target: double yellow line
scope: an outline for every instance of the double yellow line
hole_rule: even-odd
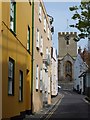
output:
[[[49,119],[53,114],[56,110],[61,102],[63,97],[65,96],[63,95],[59,102],[58,102],[54,108],[55,109],[50,110],[52,111],[50,112],[49,113],[44,120],[49,120]]]

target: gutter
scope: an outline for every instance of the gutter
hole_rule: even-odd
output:
[[[32,62],[31,67],[31,115],[33,112],[33,62],[34,58],[33,60],[34,52],[34,0],[32,0],[32,57],[31,64]]]

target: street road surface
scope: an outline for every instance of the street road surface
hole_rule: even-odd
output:
[[[52,112],[50,112],[47,116],[45,120],[54,120],[58,118],[58,119],[62,120],[66,118],[67,119],[74,120],[72,119],[84,120],[81,118],[84,118],[86,120],[90,120],[90,104],[89,104],[84,100],[85,96],[75,93],[71,91],[62,91],[62,94],[64,94],[64,96],[59,104],[57,104],[57,105]]]

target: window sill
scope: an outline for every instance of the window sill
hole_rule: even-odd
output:
[[[24,100],[19,100],[19,103],[22,103],[23,101]]]
[[[8,96],[14,96],[14,94],[8,94]]]

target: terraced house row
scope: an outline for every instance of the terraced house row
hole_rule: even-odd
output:
[[[32,112],[36,112],[38,111],[47,104],[51,104],[51,99],[53,88],[54,88],[55,94],[53,95],[57,95],[58,91],[56,87],[52,86],[52,72],[53,70],[51,60],[52,41],[52,35],[54,31],[52,24],[53,20],[53,17],[47,14],[44,4],[42,0],[37,0],[37,2],[32,1],[30,0],[26,0],[26,2],[21,2],[13,0],[9,0],[8,2],[0,2],[0,119],[12,118],[22,116],[26,114],[30,114]],[[56,56],[56,50],[54,50],[54,54],[52,55]],[[57,86],[58,82],[54,82],[56,86]],[[55,63],[57,64],[57,60],[55,60],[56,62]],[[55,80],[57,80],[56,77]]]

